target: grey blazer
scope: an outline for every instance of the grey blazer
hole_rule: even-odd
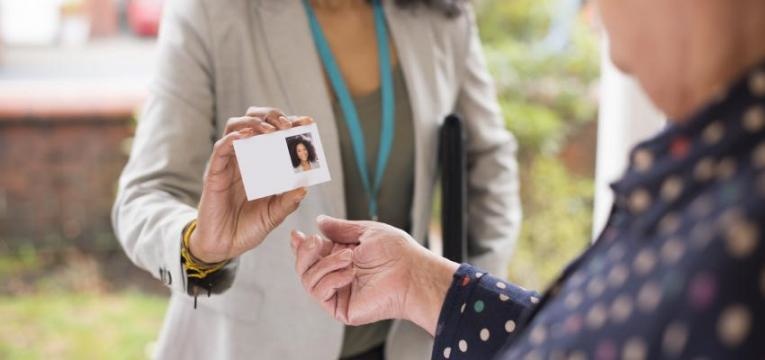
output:
[[[326,315],[304,292],[293,269],[293,256],[289,248],[289,231],[296,228],[308,233],[316,232],[316,215],[345,216],[342,167],[336,126],[328,92],[300,0],[170,0],[166,8],[159,39],[159,61],[150,96],[137,127],[131,157],[121,177],[112,219],[116,233],[129,258],[172,288],[172,295],[155,356],[163,358],[337,359],[341,345],[343,326]],[[437,136],[440,123],[446,115],[456,110],[467,118],[469,165],[469,228],[471,262],[502,277],[519,226],[520,212],[514,138],[506,131],[479,42],[472,10],[453,20],[426,9],[402,10],[385,0],[385,11],[411,96],[416,142],[415,195],[411,212],[413,237],[423,242],[430,224],[434,184],[437,174]],[[223,294],[199,298],[198,308],[193,310],[193,300],[185,294],[186,281],[179,261],[181,229],[196,216],[203,174],[214,141],[221,136],[228,118],[242,115],[251,105],[278,107],[287,113],[313,116],[317,121],[333,181],[312,188],[300,208],[255,249],[241,256],[233,286]],[[432,338],[409,322],[397,321],[389,334],[386,351],[390,359],[427,359],[431,353]]]

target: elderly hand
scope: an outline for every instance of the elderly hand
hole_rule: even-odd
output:
[[[458,265],[435,255],[415,242],[407,233],[385,224],[367,221],[347,221],[322,216],[318,220],[318,225],[326,240],[316,235],[308,237],[299,232],[293,232],[292,245],[296,255],[296,270],[306,290],[321,304],[323,308],[338,320],[349,325],[361,325],[385,319],[399,318],[410,320],[434,334],[439,312],[454,273]]]
[[[306,194],[306,190],[301,188],[286,193],[252,201],[247,201],[233,147],[234,140],[287,129],[297,126],[310,124],[314,121],[308,117],[287,117],[279,110],[268,108],[250,108],[245,116],[229,119],[225,128],[226,135],[216,142],[205,174],[202,194],[198,209],[197,227],[190,239],[190,250],[193,256],[206,263],[215,263],[233,258],[259,245],[271,231],[296,209]]]

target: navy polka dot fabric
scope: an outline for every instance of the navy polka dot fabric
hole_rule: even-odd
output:
[[[693,117],[670,126],[655,138],[637,146],[631,154],[630,165],[623,179],[613,185],[616,200],[606,228],[595,243],[570,265],[542,297],[463,264],[458,270],[441,311],[433,353],[434,359],[765,359],[765,172],[765,66],[759,66]]]

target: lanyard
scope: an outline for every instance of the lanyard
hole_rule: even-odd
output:
[[[341,73],[314,12],[307,0],[302,0],[307,13],[314,42],[323,64],[327,75],[344,114],[345,122],[350,134],[357,167],[366,193],[369,199],[369,214],[372,220],[377,220],[378,210],[378,197],[393,142],[395,123],[395,108],[392,71],[391,70],[388,37],[384,15],[380,0],[373,0],[373,5],[380,72],[382,100],[382,120],[376,166],[373,183],[370,183],[370,176],[367,161],[364,137],[355,105],[344,81]]]

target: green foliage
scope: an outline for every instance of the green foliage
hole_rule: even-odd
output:
[[[483,41],[487,43],[505,42],[510,37],[522,41],[532,41],[538,39],[546,33],[550,23],[550,14],[554,0],[485,0],[480,2],[479,21]]]
[[[10,279],[18,274],[28,271],[32,271],[36,269],[41,265],[35,247],[29,244],[26,244],[21,246],[16,255],[17,256],[0,256],[0,279]]]
[[[479,7],[478,12],[481,36],[483,40],[487,59],[497,84],[500,100],[506,115],[508,128],[518,137],[523,155],[543,154],[554,154],[571,131],[576,127],[595,119],[596,103],[593,96],[597,77],[599,72],[598,42],[593,30],[586,24],[584,16],[580,15],[571,31],[571,45],[562,53],[546,51],[538,45],[546,35],[551,13],[557,1],[553,0],[538,1],[522,0],[484,0]]]
[[[507,118],[506,123],[509,130],[518,138],[521,153],[526,156],[532,155],[538,153],[554,153],[557,149],[564,134],[564,124],[560,121],[559,116],[554,110],[525,102],[502,98],[500,103],[504,113]],[[520,119],[516,121],[512,119]]]
[[[593,186],[593,179],[574,176],[557,157],[562,147],[573,140],[569,137],[580,128],[596,119],[597,106],[595,96],[599,71],[599,51],[596,31],[587,23],[586,13],[580,13],[571,31],[571,44],[561,53],[546,51],[540,44],[547,34],[553,13],[558,9],[558,0],[482,0],[477,6],[478,22],[488,63],[496,82],[500,103],[506,117],[507,128],[518,138],[520,149],[521,188],[524,211],[523,228],[510,267],[510,278],[523,286],[539,289],[551,281],[573,257],[583,249],[590,238]]]
[[[137,359],[148,358],[151,343],[158,334],[167,302],[164,297],[129,292],[107,295],[66,293],[33,295],[13,297],[0,297],[0,359],[38,359],[54,358],[77,359]]]
[[[525,218],[516,252],[511,261],[509,274],[512,281],[528,288],[540,289],[554,279],[564,266],[586,247],[590,238],[592,217],[591,216],[594,185],[592,179],[584,178],[571,175],[555,157],[539,156],[526,169],[523,196]]]

